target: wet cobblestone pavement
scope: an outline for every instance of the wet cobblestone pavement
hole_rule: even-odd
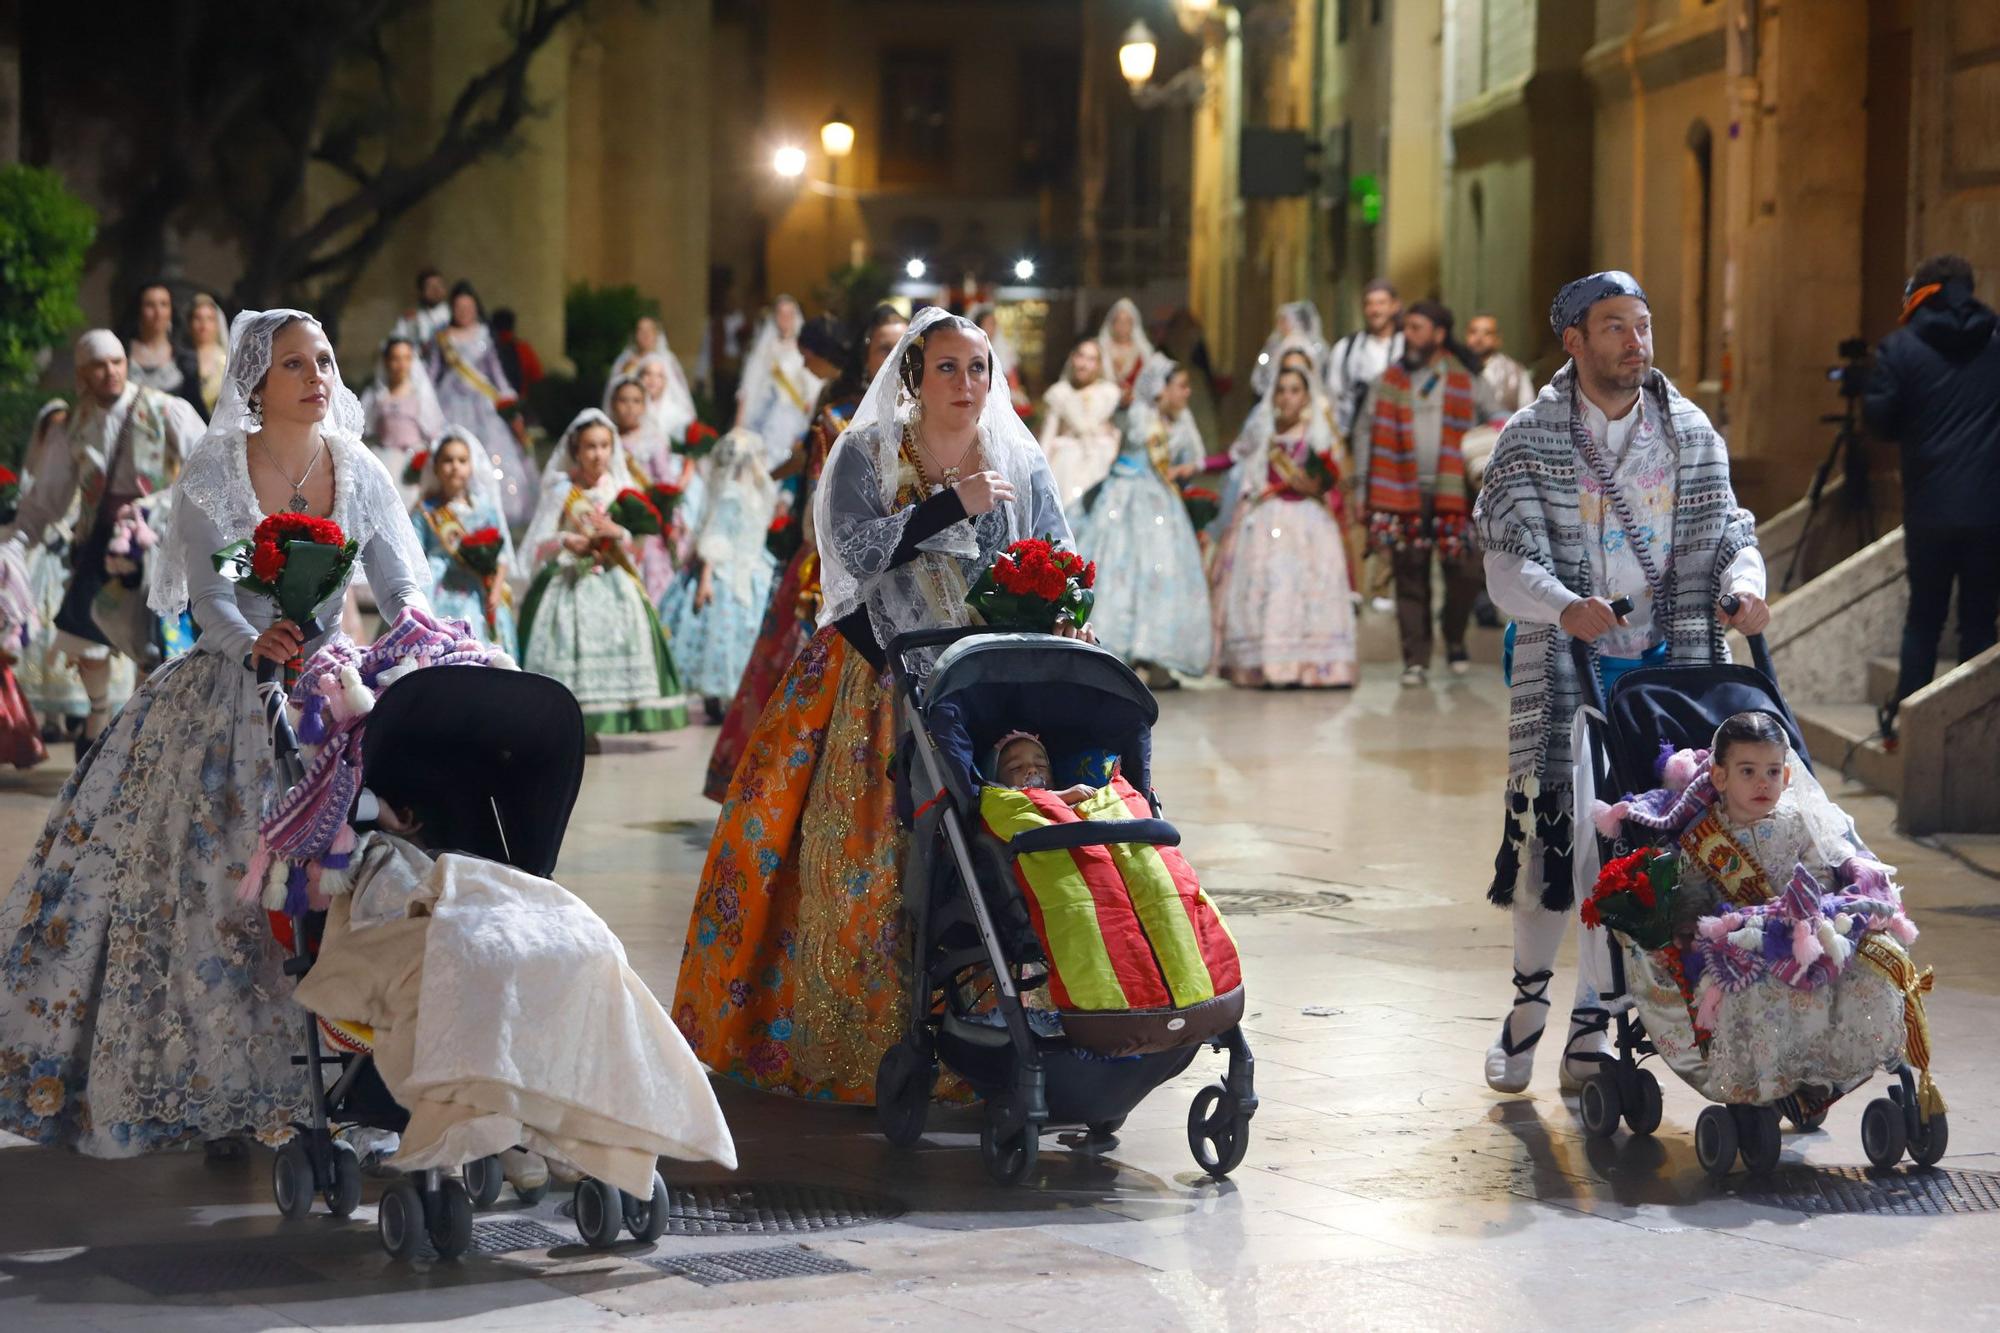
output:
[[[1880,853],[1900,867],[1938,984],[1931,1006],[1938,1076],[1951,1104],[1951,1150],[1934,1180],[1861,1172],[1860,1097],[1849,1097],[1817,1133],[1787,1136],[1778,1173],[1709,1182],[1689,1141],[1700,1098],[1669,1077],[1658,1137],[1590,1142],[1555,1082],[1554,1038],[1528,1095],[1502,1098],[1484,1087],[1480,1064],[1508,999],[1509,922],[1482,901],[1497,832],[1505,704],[1495,672],[1405,692],[1379,667],[1353,695],[1187,690],[1165,697],[1155,748],[1162,793],[1193,862],[1227,914],[1244,953],[1261,1105],[1246,1162],[1227,1183],[1206,1179],[1188,1155],[1187,1102],[1223,1065],[1207,1055],[1135,1111],[1112,1149],[1094,1154],[1051,1137],[1025,1186],[1003,1191],[981,1169],[975,1115],[941,1111],[916,1151],[891,1150],[864,1112],[791,1103],[725,1087],[722,1096],[745,1164],[737,1175],[667,1165],[688,1221],[653,1246],[585,1250],[556,1193],[531,1209],[507,1200],[480,1221],[480,1254],[421,1273],[385,1258],[372,1229],[378,1180],[354,1220],[281,1223],[269,1199],[269,1154],[226,1167],[186,1155],[111,1164],[18,1146],[0,1151],[0,1329],[533,1328],[933,1328],[975,1319],[988,1328],[1775,1328],[1873,1325],[1991,1327],[2000,1322],[1999,1217],[1981,1203],[2000,1202],[2000,966],[2000,841],[1959,840],[1957,856],[1895,836],[1888,802],[1827,782]],[[560,877],[608,919],[656,993],[669,994],[712,810],[696,793],[713,731],[701,729],[592,760]],[[61,777],[51,769],[0,778],[0,858],[12,873]],[[823,1225],[752,1226],[817,1210]],[[1568,953],[1551,994],[1568,995]]]

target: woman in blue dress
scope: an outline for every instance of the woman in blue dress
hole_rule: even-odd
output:
[[[1097,565],[1096,604],[1090,623],[1100,642],[1133,663],[1195,677],[1207,672],[1212,648],[1210,603],[1200,544],[1179,490],[1179,483],[1203,470],[1204,451],[1199,431],[1187,406],[1191,387],[1187,369],[1156,353],[1137,376],[1133,403],[1125,415],[1120,451],[1106,480],[1091,492],[1086,513],[1075,528],[1078,551]]]
[[[432,576],[431,602],[437,616],[462,619],[511,656],[516,653],[517,640],[511,579],[521,572],[496,489],[492,464],[482,445],[463,427],[451,426],[432,442],[419,478],[419,498],[411,515]],[[496,566],[489,574],[462,547],[467,538],[478,535],[475,547],[495,538]]]
[[[766,542],[776,505],[777,487],[763,463],[757,436],[734,430],[721,439],[709,461],[706,501],[693,535],[692,559],[660,602],[660,614],[687,692],[703,697],[709,720],[719,722],[745,671],[759,631],[776,564]]]

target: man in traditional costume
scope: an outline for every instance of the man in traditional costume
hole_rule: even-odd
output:
[[[73,535],[70,576],[56,622],[56,645],[74,660],[90,704],[79,749],[93,741],[108,720],[108,689],[114,650],[134,657],[141,674],[158,665],[170,649],[145,607],[146,590],[134,579],[109,573],[105,560],[123,508],[164,495],[179,472],[181,461],[206,431],[199,414],[185,399],[130,381],[125,347],[111,331],[93,328],[75,343],[79,401],[65,424],[54,428],[36,484],[22,502],[12,531],[5,536],[25,554],[40,543],[49,527],[63,518],[80,491],[82,503]],[[158,528],[166,515],[156,510],[150,520]],[[106,627],[119,627],[116,643]]]
[[[1486,1059],[1487,1082],[1504,1093],[1525,1090],[1546,1017],[1553,965],[1574,902],[1573,839],[1593,835],[1573,828],[1572,724],[1584,694],[1569,644],[1587,642],[1605,687],[1639,665],[1707,663],[1726,659],[1725,629],[1759,634],[1770,621],[1752,515],[1736,503],[1725,444],[1703,413],[1652,366],[1653,334],[1646,295],[1629,273],[1607,270],[1565,285],[1551,307],[1551,325],[1570,358],[1532,404],[1509,423],[1496,445],[1474,514],[1489,592],[1497,608],[1511,617],[1509,757],[1505,834],[1489,898],[1514,912],[1514,1005]],[[1577,1088],[1608,1055],[1608,1012],[1599,999],[1610,965],[1600,930],[1586,930],[1561,1073],[1562,1087]],[[1741,599],[1732,615],[1718,605],[1728,593]],[[1631,612],[1620,618],[1611,603],[1629,597]]]
[[[1480,375],[1490,393],[1495,412],[1508,415],[1532,403],[1536,393],[1532,375],[1524,365],[1505,352],[1496,317],[1487,312],[1472,316],[1466,327],[1465,344],[1481,361]]]
[[[1424,685],[1434,649],[1432,602],[1433,555],[1442,571],[1445,591],[1442,625],[1450,669],[1461,676],[1469,667],[1466,635],[1482,576],[1471,530],[1471,499],[1462,444],[1466,435],[1493,413],[1486,388],[1451,341],[1454,313],[1437,302],[1418,301],[1404,315],[1404,354],[1386,368],[1369,392],[1368,412],[1359,418],[1354,447],[1359,491],[1364,497],[1371,549],[1387,556],[1392,568],[1404,666],[1402,684],[1412,687]]]
[[[418,348],[427,348],[438,331],[451,323],[451,313],[446,284],[440,272],[434,268],[426,267],[418,273],[415,282],[418,304],[404,311],[392,329],[391,337],[406,339]]]

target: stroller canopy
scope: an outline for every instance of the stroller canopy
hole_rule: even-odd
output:
[[[945,761],[946,780],[961,808],[976,808],[979,759],[1006,733],[1020,729],[1038,735],[1061,771],[1065,763],[1092,752],[1110,752],[1120,758],[1124,775],[1140,793],[1150,791],[1150,729],[1159,716],[1157,702],[1129,666],[1107,649],[1077,640],[1044,635],[1007,633],[978,636],[955,643],[940,656],[932,675],[923,706],[927,730]]]
[[[1618,680],[1607,707],[1608,745],[1613,772],[1622,792],[1640,793],[1659,785],[1659,748],[1664,743],[1676,749],[1707,749],[1721,723],[1740,712],[1767,712],[1780,723],[1794,752],[1810,767],[1810,761],[1797,722],[1772,680],[1751,666],[1726,664],[1645,668],[1629,672]]]
[[[435,848],[501,861],[540,877],[551,878],[580,787],[584,762],[584,727],[580,708],[567,686],[549,677],[517,670],[442,666],[412,672],[394,682],[377,699],[362,742],[365,785],[387,806],[422,811],[427,841]]]

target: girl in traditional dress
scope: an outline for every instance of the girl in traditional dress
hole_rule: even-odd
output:
[[[509,524],[517,528],[528,521],[537,504],[537,492],[527,455],[499,410],[515,402],[515,390],[507,381],[478,295],[469,283],[462,281],[453,287],[450,298],[451,324],[439,329],[426,349],[427,365],[446,422],[468,429],[483,445],[495,464],[497,487]]]
[[[775,571],[775,559],[768,547],[768,533],[776,507],[777,488],[763,464],[757,439],[734,430],[721,438],[709,460],[706,502],[692,542],[691,560],[678,576],[661,605],[661,613],[688,693],[703,697],[710,721],[721,722],[725,703],[735,694],[749,658]]]
[[[52,524],[48,539],[25,553],[25,578],[37,612],[37,624],[20,651],[15,669],[23,694],[39,719],[44,740],[55,741],[67,734],[81,734],[91,703],[77,668],[57,642],[56,617],[62,605],[68,581],[67,551],[82,502],[80,497],[73,501],[68,513]],[[24,500],[33,488],[54,432],[69,418],[69,406],[60,398],[45,403],[38,413],[19,471],[20,496]],[[120,707],[134,688],[135,668],[130,658],[112,654],[106,702],[111,710]]]
[[[523,544],[537,571],[522,607],[519,625],[522,667],[563,680],[578,700],[590,735],[666,731],[686,724],[677,675],[651,601],[637,572],[638,548],[631,534],[612,521],[607,512],[622,490],[636,488],[612,421],[597,409],[586,409],[573,420],[545,468],[541,498]]]
[[[814,403],[822,385],[805,365],[797,340],[803,321],[801,306],[791,296],[780,296],[762,325],[746,361],[738,393],[737,427],[749,430],[761,439],[766,467],[776,469],[784,463],[808,425]]]
[[[662,484],[680,488],[683,496],[667,519],[666,532],[639,538],[641,581],[658,609],[687,558],[691,524],[699,517],[704,489],[702,474],[684,455],[676,452],[648,410],[645,388],[637,375],[629,373],[612,379],[605,393],[605,409],[619,433],[619,442],[636,485]]]
[[[641,357],[629,373],[635,376],[644,391],[647,419],[662,438],[670,441],[682,439],[691,425],[697,420],[697,411],[684,373],[677,359],[666,352]]]
[[[417,372],[415,346],[409,339],[394,335],[383,344],[374,380],[361,397],[364,420],[363,436],[400,485],[410,463],[445,429],[446,421],[429,374]],[[404,494],[413,503],[417,497],[417,486],[404,485]]]
[[[673,1010],[697,1055],[715,1071],[768,1090],[853,1103],[872,1101],[876,1066],[906,1020],[906,960],[899,881],[904,846],[888,770],[897,732],[883,646],[905,631],[967,623],[966,590],[1012,541],[1045,535],[1068,547],[1069,533],[1046,462],[993,380],[987,340],[971,322],[934,307],[917,315],[830,454],[813,502],[826,602],[819,629],[772,698],[728,790],[696,898]]]
[[[464,620],[504,652],[514,655],[517,645],[511,577],[518,571],[515,550],[495,491],[492,466],[479,442],[461,427],[450,427],[431,444],[418,484],[419,501],[411,515],[431,573],[430,599],[437,616]],[[490,574],[475,565],[459,549],[466,537],[491,530],[497,537],[497,564]]]
[[[1138,375],[1155,351],[1145,332],[1142,318],[1136,304],[1128,298],[1119,298],[1110,308],[1098,332],[1097,340],[1104,363],[1104,375],[1119,388],[1121,406],[1130,404]]]
[[[1157,354],[1136,382],[1134,403],[1126,416],[1123,449],[1075,530],[1079,552],[1097,564],[1096,606],[1090,622],[1100,642],[1133,663],[1195,677],[1206,673],[1212,649],[1213,629],[1207,583],[1199,542],[1178,485],[1203,470],[1205,450],[1187,405],[1191,387],[1186,369]]]
[[[814,632],[820,601],[812,496],[832,447],[861,403],[863,393],[896,348],[907,327],[907,318],[893,306],[879,305],[820,398],[820,407],[808,432],[794,519],[800,526],[800,543],[775,581],[761,627],[734,699],[725,717],[707,771],[704,794],[718,803],[723,801],[751,735],[773,693]]]
[[[1251,423],[1233,450],[1241,474],[1236,512],[1219,552],[1214,577],[1217,672],[1235,684],[1249,686],[1351,686],[1356,678],[1356,643],[1343,540],[1328,499],[1337,485],[1339,466],[1330,422],[1317,393],[1317,377],[1298,365],[1286,365],[1273,382],[1269,428]]]
[[[211,416],[220,397],[227,360],[227,323],[217,302],[205,293],[198,293],[190,302],[188,321],[189,340],[198,372],[200,408],[204,418]]]
[[[191,607],[203,629],[195,650],[157,668],[113,720],[61,790],[38,842],[0,910],[0,1130],[102,1156],[125,1156],[243,1133],[283,1137],[304,1112],[298,1052],[299,1016],[261,908],[240,902],[239,885],[256,849],[258,812],[273,788],[270,741],[251,663],[285,663],[315,648],[326,636],[281,619],[271,599],[242,590],[213,568],[212,554],[250,538],[265,515],[290,511],[329,517],[361,548],[359,564],[385,611],[426,606],[424,558],[391,478],[360,440],[360,405],[341,381],[331,345],[316,320],[300,311],[243,312],[232,327],[230,364],[215,418],[174,482],[173,526],[154,556],[151,609],[168,619]],[[315,610],[323,624],[342,600],[337,590]]]
[[[1099,343],[1087,338],[1072,350],[1063,379],[1050,386],[1044,395],[1040,442],[1066,508],[1077,508],[1085,491],[1105,478],[1119,449],[1120,431],[1113,418],[1119,407],[1120,387],[1103,376]]]

